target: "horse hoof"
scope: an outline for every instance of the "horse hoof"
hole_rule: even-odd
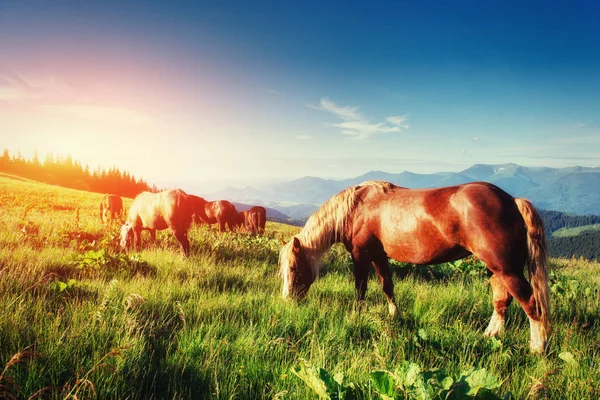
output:
[[[395,318],[395,317],[397,313],[397,308],[395,304],[391,303],[390,303],[388,307],[389,309],[389,314],[391,318]]]
[[[532,353],[537,354],[543,354],[545,351],[545,344],[540,342],[530,342],[530,349]]]

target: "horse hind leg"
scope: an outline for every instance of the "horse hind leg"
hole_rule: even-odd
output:
[[[494,310],[489,324],[484,334],[489,337],[495,336],[502,331],[504,324],[506,311],[512,301],[512,297],[508,291],[504,286],[500,278],[496,275],[492,275],[490,279],[490,284],[492,289]]]
[[[546,346],[548,334],[540,318],[531,286],[522,273],[512,273],[510,274],[505,274],[499,277],[508,291],[519,303],[527,315],[530,323],[530,349],[536,353],[542,353]]]

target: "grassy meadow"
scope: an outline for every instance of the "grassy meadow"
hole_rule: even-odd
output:
[[[562,228],[552,233],[552,237],[563,237],[576,236],[583,232],[587,231],[598,230],[600,229],[600,224],[595,224],[591,225],[586,225],[574,228]]]
[[[102,195],[51,186],[0,174],[0,398],[93,398],[106,399],[243,398],[297,399],[314,398],[507,398],[600,399],[600,264],[579,260],[550,259],[553,332],[546,355],[534,355],[529,352],[529,321],[516,303],[509,308],[505,332],[497,339],[482,336],[492,313],[491,293],[484,267],[472,259],[431,267],[393,264],[400,316],[390,319],[385,298],[375,276],[371,277],[364,311],[354,311],[354,283],[348,253],[337,245],[326,255],[323,273],[302,303],[284,302],[280,297],[281,284],[277,264],[280,239],[288,240],[300,228],[268,222],[266,236],[216,232],[215,228],[195,227],[190,231],[191,257],[185,260],[170,232],[159,232],[156,242],[139,253],[122,254],[117,248],[117,224],[109,231],[100,223],[98,205]]]

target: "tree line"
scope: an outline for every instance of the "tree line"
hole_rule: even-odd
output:
[[[583,257],[590,260],[600,260],[600,231],[592,230],[583,231],[577,235],[565,237],[551,237],[552,233],[562,228],[575,228],[581,226],[591,225],[600,223],[600,216],[596,215],[571,215],[557,211],[540,210],[540,214],[543,220],[547,238],[548,251],[551,256],[555,257],[570,258],[574,256],[575,258]]]
[[[573,228],[581,226],[591,225],[600,223],[600,216],[596,215],[571,215],[557,211],[539,210],[544,223],[544,226],[547,236],[562,228]]]
[[[600,242],[600,231],[594,230],[582,231],[579,235],[564,237],[552,237],[548,239],[548,251],[551,256],[555,257],[570,258],[574,257],[576,258],[583,257],[589,260],[593,260],[600,261],[600,246],[598,245]]]
[[[0,172],[17,175],[26,178],[41,182],[69,188],[101,193],[112,193],[127,197],[134,197],[142,191],[158,191],[155,185],[150,186],[141,178],[137,179],[127,171],[122,171],[115,167],[107,169],[99,167],[92,171],[88,165],[83,166],[79,161],[72,159],[71,155],[62,156],[48,153],[42,162],[36,150],[31,160],[24,158],[20,152],[12,156],[6,148],[0,160]]]

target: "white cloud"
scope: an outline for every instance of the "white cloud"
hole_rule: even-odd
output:
[[[586,124],[584,123],[578,123],[573,125],[573,128],[578,128],[576,129],[585,128],[586,126]]]
[[[406,129],[408,129],[408,125],[406,124],[407,120],[407,116],[391,116],[386,119],[386,121],[394,125],[399,126],[406,127]]]
[[[341,134],[348,135],[357,138],[365,139],[379,133],[399,132],[410,128],[407,122],[407,116],[390,116],[386,118],[384,122],[373,123],[368,121],[359,111],[358,106],[351,107],[349,106],[340,106],[327,98],[323,98],[317,106],[308,105],[309,107],[328,112],[335,115],[345,122],[330,124],[327,125],[341,128]]]
[[[301,140],[308,140],[312,139],[312,136],[306,135],[298,135],[297,134],[296,139]]]
[[[341,107],[336,104],[332,101],[326,98],[322,98],[318,106],[310,106],[310,107],[332,113],[340,118],[348,121],[357,120],[361,120],[363,119],[362,115],[358,111],[358,106],[352,107]]]
[[[477,142],[481,139],[477,136],[476,136],[472,138],[474,142]]]
[[[367,138],[373,135],[378,133],[395,132],[399,132],[402,128],[394,125],[393,127],[385,125],[385,123],[369,123],[365,121],[350,121],[337,124],[329,124],[332,126],[342,128],[341,134],[349,135],[360,138]]]

